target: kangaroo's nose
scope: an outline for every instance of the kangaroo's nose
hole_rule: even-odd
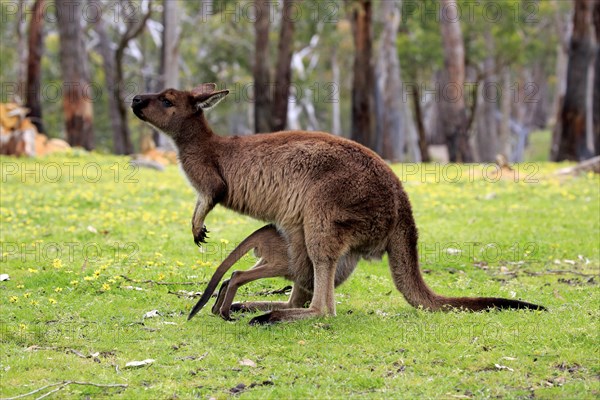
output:
[[[140,95],[136,95],[132,100],[132,106],[135,106],[141,103],[142,101],[142,97]]]

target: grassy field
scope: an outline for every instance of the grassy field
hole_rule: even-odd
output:
[[[1,398],[9,398],[55,384],[25,398],[35,398],[57,388],[54,398],[108,397],[121,398],[377,398],[598,398],[600,394],[599,326],[600,302],[598,287],[600,228],[600,184],[598,176],[554,177],[558,164],[520,164],[516,175],[481,166],[394,165],[411,199],[420,233],[420,264],[430,287],[445,295],[486,295],[522,299],[547,306],[548,312],[431,313],[411,308],[393,286],[385,259],[379,262],[361,262],[355,274],[336,291],[337,316],[265,327],[248,326],[250,315],[239,315],[236,322],[226,322],[204,310],[188,323],[185,317],[197,299],[188,295],[200,290],[224,256],[261,223],[218,207],[208,216],[209,242],[200,252],[193,242],[189,224],[196,198],[177,167],[161,172],[129,168],[125,158],[77,153],[35,160],[1,158],[1,272],[11,278],[0,283],[0,366]],[[264,299],[281,300],[286,295],[265,293],[287,286],[284,280],[272,279],[250,284],[239,290],[238,300]],[[144,367],[126,367],[128,361],[155,360]],[[248,255],[236,268],[247,269],[255,260]],[[64,381],[123,386],[103,387]],[[143,318],[154,309],[159,311],[155,317]]]

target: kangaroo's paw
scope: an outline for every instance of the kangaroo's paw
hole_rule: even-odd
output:
[[[268,313],[260,315],[251,319],[249,323],[251,325],[268,325],[273,324],[280,321],[273,318],[273,312],[268,312]]]
[[[220,317],[227,321],[234,321],[237,319],[232,318],[230,315],[230,310],[222,308],[219,313]]]
[[[248,307],[246,303],[233,303],[230,308],[230,312],[240,312],[244,313],[257,311],[256,308],[250,307]]]
[[[197,234],[195,232],[194,237],[194,243],[198,246],[200,247],[203,243],[206,243],[206,239],[209,237],[207,235],[209,232],[206,227],[207,226],[203,226]]]

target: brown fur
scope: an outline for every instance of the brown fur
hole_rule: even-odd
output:
[[[217,300],[212,310],[214,314],[219,315],[228,320],[232,301],[239,286],[260,278],[273,277],[288,277],[288,266],[287,245],[273,225],[268,225],[254,232],[240,243],[220,265],[211,278],[202,296],[189,315],[188,319],[192,318],[209,300],[225,273],[242,257],[250,250],[254,248],[255,254],[260,260],[248,271],[237,271],[233,273],[230,279],[225,281],[220,288]]]
[[[372,151],[352,141],[321,132],[294,131],[239,137],[220,137],[213,133],[203,113],[218,103],[229,91],[215,91],[215,84],[204,84],[190,92],[168,89],[158,94],[138,95],[133,100],[132,107],[137,116],[172,137],[178,149],[182,168],[199,195],[192,223],[192,229],[196,243],[205,238],[204,218],[217,203],[251,217],[274,223],[288,242],[289,269],[295,285],[292,296],[305,297],[307,292],[314,292],[308,309],[297,306],[273,311],[253,319],[252,323],[267,323],[329,314],[335,315],[334,287],[338,261],[346,259],[380,257],[387,251],[394,283],[410,304],[432,310],[456,307],[477,310],[492,308],[525,308],[544,309],[540,306],[514,300],[487,298],[447,298],[433,293],[424,282],[418,266],[417,243],[418,235],[410,204],[398,178],[384,161]]]
[[[288,244],[283,236],[279,233],[274,225],[267,225],[254,232],[240,243],[220,265],[211,278],[204,293],[189,315],[188,320],[203,308],[214,292],[219,282],[228,270],[252,248],[259,260],[249,271],[235,271],[229,280],[224,281],[219,291],[216,302],[212,309],[213,313],[229,321],[231,309],[246,311],[251,310],[267,310],[298,307],[303,307],[310,297],[302,301],[295,299],[291,301],[279,303],[271,302],[255,302],[231,305],[239,287],[257,279],[272,277],[282,277],[289,280],[293,280],[296,274],[290,268],[291,264],[288,254]],[[351,274],[357,265],[358,257],[344,257],[339,262],[336,270],[335,287],[343,283]],[[308,287],[302,291],[312,296],[312,282],[305,282],[302,286],[301,282],[297,287]],[[305,262],[305,268],[310,268],[310,261],[308,258]]]

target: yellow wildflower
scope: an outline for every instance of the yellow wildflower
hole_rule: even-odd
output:
[[[18,302],[18,297],[16,296],[11,296],[9,299],[10,303],[14,303]]]
[[[56,304],[57,302],[58,301],[53,298],[49,298],[48,300],[50,303],[51,304]]]
[[[62,260],[58,259],[54,259],[52,263],[53,267],[57,269],[59,269],[63,267]]]

